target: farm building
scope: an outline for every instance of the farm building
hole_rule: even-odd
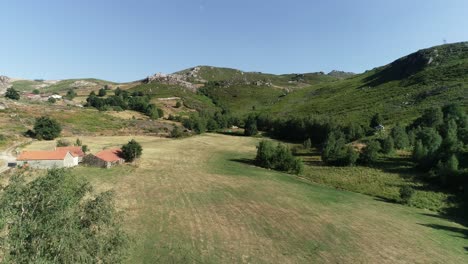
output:
[[[106,168],[109,168],[115,165],[124,163],[124,159],[121,157],[122,151],[119,149],[106,149],[108,150],[103,150],[93,155],[93,154],[88,155],[84,157],[83,162],[88,165]]]
[[[77,161],[70,151],[62,151],[56,150],[54,151],[25,151],[21,153],[17,159],[17,165],[22,166],[26,165],[35,168],[44,169],[57,168],[72,167],[78,165]]]
[[[85,154],[80,146],[68,146],[64,147],[56,147],[56,151],[68,151],[73,155],[75,159],[77,164],[82,162],[82,160],[85,155]]]

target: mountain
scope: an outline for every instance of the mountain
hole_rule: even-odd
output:
[[[468,52],[468,41],[423,49],[398,59],[386,65],[358,74],[340,71],[303,73],[282,74],[278,75],[259,72],[247,72],[236,69],[207,66],[197,66],[170,74],[157,73],[142,80],[129,83],[116,83],[95,79],[75,79],[55,81],[39,80],[21,80],[4,77],[0,78],[0,88],[12,87],[22,92],[30,92],[36,89],[44,93],[65,93],[70,89],[76,89],[83,98],[92,90],[97,90],[106,85],[112,89],[118,87],[132,91],[140,91],[156,98],[179,97],[187,107],[198,110],[215,109],[225,109],[238,116],[244,116],[250,113],[269,113],[276,116],[292,116],[325,115],[353,122],[366,122],[374,113],[379,112],[390,122],[407,122],[415,118],[426,108],[456,102],[467,108]]]

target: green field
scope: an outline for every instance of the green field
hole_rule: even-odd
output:
[[[117,206],[125,215],[126,227],[133,240],[129,253],[129,263],[199,263],[425,263],[463,263],[468,261],[466,233],[468,229],[445,219],[433,212],[381,201],[372,197],[318,185],[294,176],[255,167],[249,164],[255,155],[255,146],[259,139],[207,134],[180,140],[175,140],[150,137],[135,137],[144,147],[143,157],[136,166],[127,165],[106,170],[95,168],[79,167],[71,171],[89,179],[98,191],[113,189],[117,195]],[[127,142],[131,137],[82,137],[83,142],[95,151],[104,147],[117,146]],[[29,149],[46,148],[48,143],[33,143]]]

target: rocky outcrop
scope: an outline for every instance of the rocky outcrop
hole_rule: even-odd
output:
[[[197,88],[197,86],[187,81],[187,77],[182,75],[176,74],[169,74],[157,73],[153,75],[148,77],[144,80],[148,83],[150,83],[157,82],[170,85],[178,85],[186,88],[190,90],[195,91]]]
[[[11,79],[9,77],[5,76],[0,76],[0,95],[5,93],[7,88],[8,89],[11,85]]]
[[[327,74],[327,75],[338,78],[342,79],[350,77],[354,75],[355,75],[355,73],[342,71],[332,70],[332,71]]]

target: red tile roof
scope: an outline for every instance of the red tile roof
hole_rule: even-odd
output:
[[[17,159],[18,161],[37,160],[64,160],[66,156],[69,151],[23,151],[19,156]]]
[[[67,146],[65,147],[57,147],[56,150],[59,151],[70,151],[73,156],[78,157],[84,157],[85,155],[86,154],[82,151],[82,147],[78,146]]]
[[[122,155],[122,153],[121,149],[105,149],[107,150],[103,150],[95,154],[95,156],[102,160],[109,162],[114,162],[122,160],[121,153]]]

